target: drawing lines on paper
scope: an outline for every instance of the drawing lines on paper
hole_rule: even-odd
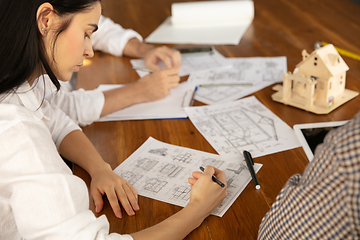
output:
[[[263,80],[266,81],[278,81],[282,80],[282,75],[283,77],[284,72],[278,62],[268,60],[264,62],[264,67]]]
[[[173,160],[179,162],[186,163],[190,163],[191,161],[191,154],[186,152],[184,153],[180,153],[173,157]]]
[[[173,189],[172,198],[175,199],[180,200],[184,200],[186,201],[190,199],[190,195],[191,189],[189,186],[178,186]]]
[[[176,164],[169,164],[171,163],[164,165],[160,170],[159,172],[162,174],[167,176],[168,177],[174,178],[178,176],[183,169],[183,167],[175,165]]]
[[[157,193],[169,182],[161,180],[157,178],[151,178],[146,180],[144,185],[143,188],[145,190],[153,193]]]
[[[206,101],[213,102],[219,102],[223,101],[227,99],[231,96],[236,95],[243,91],[244,88],[248,88],[248,86],[220,86],[218,87],[205,87],[199,88],[196,94]]]
[[[203,159],[202,162],[203,162],[202,165],[204,167],[208,166],[209,165],[210,165],[214,167],[219,168],[224,162],[224,161],[213,158],[205,158],[207,159]]]
[[[149,150],[149,153],[156,154],[156,155],[165,156],[167,155],[167,150],[169,149],[163,148],[159,149],[153,149]]]
[[[206,69],[217,68],[223,65],[223,62],[219,61],[218,58],[214,57],[182,57],[181,62],[180,71],[189,73],[197,71]]]
[[[228,148],[221,146],[225,152],[230,152],[232,148],[239,149],[256,149],[263,152],[263,147],[261,143],[271,140],[277,140],[278,138],[275,127],[274,120],[268,117],[241,107],[236,110],[226,111],[211,114],[210,112],[208,115],[209,120],[203,122],[200,120],[196,123],[201,131],[214,136],[221,135],[228,144]]]
[[[142,169],[146,171],[150,171],[159,161],[155,160],[156,159],[145,158],[141,158],[137,160],[136,167]]]
[[[226,175],[226,180],[228,188],[230,187],[234,187],[232,184],[233,182],[239,174],[240,175],[244,170],[248,171],[248,169],[245,163],[242,163],[238,164],[229,164],[224,171]]]
[[[143,175],[128,171],[127,171],[120,173],[120,176],[125,180],[132,185],[134,185]]]

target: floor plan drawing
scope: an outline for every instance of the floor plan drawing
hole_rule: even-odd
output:
[[[206,87],[200,87],[196,94],[195,99],[210,105],[217,103],[232,101],[257,91],[272,84],[283,80],[282,76],[287,72],[287,66],[286,57],[254,57],[250,58],[226,58],[232,67],[213,68],[213,69],[194,72],[189,75],[188,82],[197,85],[206,85]],[[238,86],[235,84],[243,84],[245,85]],[[227,86],[225,85],[233,85],[234,86]]]
[[[253,96],[229,103],[208,106],[194,107],[190,107],[185,109],[188,114],[191,121],[200,132],[220,155],[237,155],[243,158],[243,150],[250,151],[253,157],[261,156],[297,147],[299,146],[292,129],[284,122],[263,105]]]
[[[217,208],[212,214],[218,216],[223,216],[228,209],[251,180],[251,176],[244,161],[237,156],[231,157],[225,157],[188,148],[172,145],[158,141],[150,137],[147,141],[128,158],[113,171],[130,183],[136,190],[139,195],[181,206],[185,206],[189,201],[191,189],[188,179],[194,171],[200,171],[200,166],[206,167],[207,165],[211,165],[220,169],[226,173],[227,177],[228,195],[225,199],[222,205]],[[261,164],[254,164],[255,171],[259,171]],[[167,154],[160,154],[165,152]]]

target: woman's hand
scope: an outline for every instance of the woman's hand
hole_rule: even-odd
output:
[[[170,93],[170,89],[179,87],[180,78],[178,69],[174,68],[169,68],[171,69],[166,69],[157,71],[153,73],[147,75],[137,81],[136,84],[138,85],[137,90],[137,94],[143,96],[143,102],[155,101],[163,98]]]
[[[145,56],[144,57],[145,65],[149,68],[154,70],[158,70],[162,69],[156,64],[161,61],[164,62],[165,66],[168,68],[179,68],[181,63],[181,56],[180,52],[174,49],[169,48],[165,46],[161,46],[161,47],[154,48],[147,52]]]
[[[203,214],[204,218],[213,212],[223,201],[227,195],[226,186],[227,188],[226,182],[226,178],[225,173],[216,168],[211,166],[207,166],[203,173],[197,172],[193,172],[192,177],[188,179],[192,189],[190,195],[190,199],[189,204],[197,204],[199,209],[199,213]],[[225,184],[225,188],[220,186],[211,179],[214,174],[219,180]]]
[[[138,203],[138,196],[134,188],[126,181],[112,171],[111,166],[107,165],[108,167],[101,169],[99,169],[96,173],[92,175],[92,179],[90,187],[90,192],[94,200],[95,206],[95,211],[100,212],[103,207],[103,200],[102,198],[105,193],[115,214],[118,218],[122,217],[119,201],[128,215],[130,216],[135,215],[134,211],[138,211],[140,209]]]

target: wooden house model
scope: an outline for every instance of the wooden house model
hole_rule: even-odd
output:
[[[327,45],[315,50],[309,55],[306,50],[303,50],[302,55],[303,59],[296,67],[293,73],[290,72],[283,75],[283,85],[276,85],[273,89],[277,92],[272,95],[273,100],[318,114],[326,114],[348,101],[357,96],[359,93],[345,88],[346,76],[346,72],[349,68],[331,43]]]

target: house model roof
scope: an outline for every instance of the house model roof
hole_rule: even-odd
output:
[[[314,67],[314,62],[315,60],[320,63],[320,62],[323,64],[318,64],[319,68],[322,65],[327,69],[330,75],[335,76],[349,70],[349,68],[345,62],[332,44],[329,44],[325,46],[313,51],[312,53],[305,58],[296,66],[300,69],[309,65]],[[318,69],[322,71],[325,69]],[[310,68],[314,69],[313,67]]]

